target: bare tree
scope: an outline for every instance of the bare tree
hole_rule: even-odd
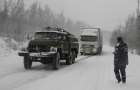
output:
[[[6,33],[8,31],[8,27],[5,25],[8,25],[8,21],[9,15],[8,16],[9,10],[9,8],[12,2],[12,0],[4,0],[6,1],[1,1],[1,6],[0,19],[0,31],[2,32],[1,35],[5,35],[3,34]],[[2,7],[3,5],[3,9]]]
[[[0,30],[2,35],[12,38],[18,41],[23,41],[23,39],[26,35],[27,34],[33,34],[35,31],[40,30],[45,26],[50,26],[59,28],[63,28],[73,33],[78,36],[81,32],[83,27],[89,27],[91,26],[82,21],[74,21],[69,18],[66,18],[63,11],[57,14],[51,11],[50,7],[46,4],[44,8],[42,7],[41,3],[40,3],[36,1],[32,4],[31,4],[30,8],[26,9],[25,8],[24,0],[0,0]]]
[[[50,8],[46,3],[44,13],[45,17],[44,15],[45,22],[45,26],[53,26],[54,17],[55,17],[53,12],[52,12]]]

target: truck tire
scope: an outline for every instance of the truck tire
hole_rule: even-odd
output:
[[[72,63],[73,57],[71,51],[70,54],[68,58],[66,59],[66,63],[67,65],[71,65]]]
[[[76,59],[75,51],[73,51],[72,55],[73,53],[73,58],[72,63],[75,63],[75,57]]]
[[[102,49],[101,47],[100,53],[102,53]]]
[[[83,55],[83,53],[80,54]]]
[[[26,69],[30,69],[32,65],[32,61],[30,60],[28,56],[24,56],[24,68]]]
[[[99,54],[98,52],[99,55],[102,51],[102,48],[97,49],[99,50]]]
[[[58,70],[60,66],[60,56],[59,51],[55,56],[53,60],[53,70]]]

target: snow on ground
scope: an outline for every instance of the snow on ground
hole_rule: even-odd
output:
[[[12,39],[10,39],[3,37],[4,38],[0,38],[0,57],[5,57],[10,56],[17,55],[17,53],[19,50],[20,49],[23,47],[26,47],[28,43],[28,41],[23,43],[24,42],[20,43],[19,43]]]
[[[11,39],[12,40],[5,38],[0,38],[0,57],[6,57],[10,55],[16,55],[14,54],[18,51],[16,51],[11,48],[13,46],[14,43],[16,47],[17,42],[15,42],[15,41]],[[10,47],[8,46],[12,46]]]
[[[71,65],[65,65],[65,61],[61,61],[61,65],[59,70],[52,70],[52,66],[50,65],[44,65],[40,63],[34,62],[32,68],[33,69],[28,70],[24,69],[23,62],[23,57],[20,57],[16,55],[5,57],[1,57],[0,62],[0,90],[139,90],[140,88],[140,74],[139,70],[135,71],[140,67],[140,56],[131,54],[129,52],[129,64],[126,69],[127,75],[127,82],[125,85],[121,84],[117,84],[114,73],[113,68],[114,70],[113,61],[113,56],[112,52],[114,51],[114,48],[108,46],[104,46],[102,54],[91,56],[93,55],[80,56],[76,59],[76,63],[75,63]]]

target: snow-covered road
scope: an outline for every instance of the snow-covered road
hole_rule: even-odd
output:
[[[61,61],[61,65],[59,69],[60,70],[52,70],[52,69],[51,65],[44,65],[40,63],[33,63],[32,69],[29,70],[25,70],[23,64],[23,57],[16,56],[4,57],[0,59],[0,90],[139,90],[140,88],[140,74],[139,70],[140,66],[140,56],[129,54],[129,60],[130,64],[128,65],[126,70],[127,72],[127,81],[126,85],[121,86],[123,85],[118,84],[115,78],[113,70],[114,66],[113,65],[113,55],[112,53],[114,49],[108,46],[104,46],[104,48],[102,54],[93,56],[80,56],[76,59],[76,63],[75,63],[71,65],[65,65],[65,61]]]

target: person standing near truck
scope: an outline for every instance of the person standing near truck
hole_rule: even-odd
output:
[[[118,43],[116,47],[115,46],[114,59],[114,72],[116,77],[118,81],[119,84],[122,80],[123,83],[126,83],[126,73],[125,68],[126,70],[126,65],[128,65],[128,48],[126,43],[124,43],[122,37],[118,37],[117,39]],[[120,75],[121,72],[121,77]]]

